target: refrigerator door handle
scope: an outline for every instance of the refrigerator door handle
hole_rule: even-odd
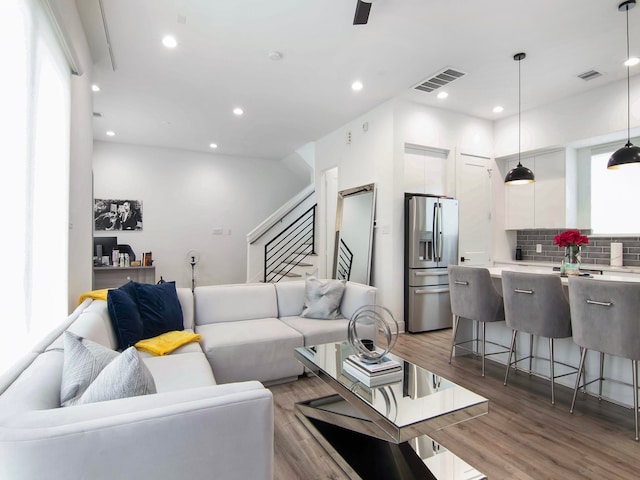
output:
[[[442,262],[444,240],[443,236],[442,227],[443,223],[442,220],[443,211],[442,204],[438,202],[438,237],[439,235],[438,244],[438,262]]]
[[[413,292],[416,294],[429,294],[446,293],[450,291],[449,287],[444,287],[442,288],[421,289],[417,289]]]
[[[437,221],[438,217],[437,213],[438,211],[438,203],[434,201],[432,224],[432,247],[433,255],[432,257],[434,262],[438,262],[438,235],[437,231],[438,223]]]

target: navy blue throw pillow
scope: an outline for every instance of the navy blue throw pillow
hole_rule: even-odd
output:
[[[180,303],[176,292],[175,282],[166,282],[158,285],[135,283],[138,305],[143,327],[143,338],[151,338],[170,331],[179,330],[183,330],[183,315]]]
[[[133,345],[143,338],[143,324],[138,307],[135,287],[134,282],[130,282],[117,289],[113,289],[108,291],[107,301],[110,317],[118,342],[118,349],[123,350]]]

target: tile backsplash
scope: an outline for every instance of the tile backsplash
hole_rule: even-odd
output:
[[[615,242],[623,243],[623,266],[640,266],[640,236],[634,237],[590,237],[590,230],[581,230],[582,234],[589,236],[589,244],[582,246],[581,260],[583,264],[604,265],[610,265],[610,243]],[[522,248],[522,261],[535,261],[561,263],[564,256],[564,248],[554,244],[554,237],[567,229],[528,229],[517,231],[517,247]],[[542,253],[536,253],[536,244],[542,244]]]

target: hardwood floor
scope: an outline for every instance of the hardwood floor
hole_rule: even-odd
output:
[[[633,440],[634,430],[633,410],[580,394],[573,415],[569,414],[572,390],[556,384],[556,404],[551,406],[549,381],[521,373],[510,376],[508,387],[503,386],[504,366],[487,360],[486,378],[480,377],[480,360],[469,356],[454,358],[452,365],[447,364],[451,330],[417,334],[402,334],[393,350],[397,354],[489,399],[489,414],[433,433],[431,437],[493,480],[587,479],[640,479],[640,443]],[[316,377],[306,377],[294,382],[271,387],[275,406],[275,446],[274,479],[342,479],[347,477],[294,415],[295,402],[335,393]]]

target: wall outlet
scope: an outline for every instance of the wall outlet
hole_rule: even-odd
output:
[[[536,253],[542,253],[542,244],[536,244]]]

